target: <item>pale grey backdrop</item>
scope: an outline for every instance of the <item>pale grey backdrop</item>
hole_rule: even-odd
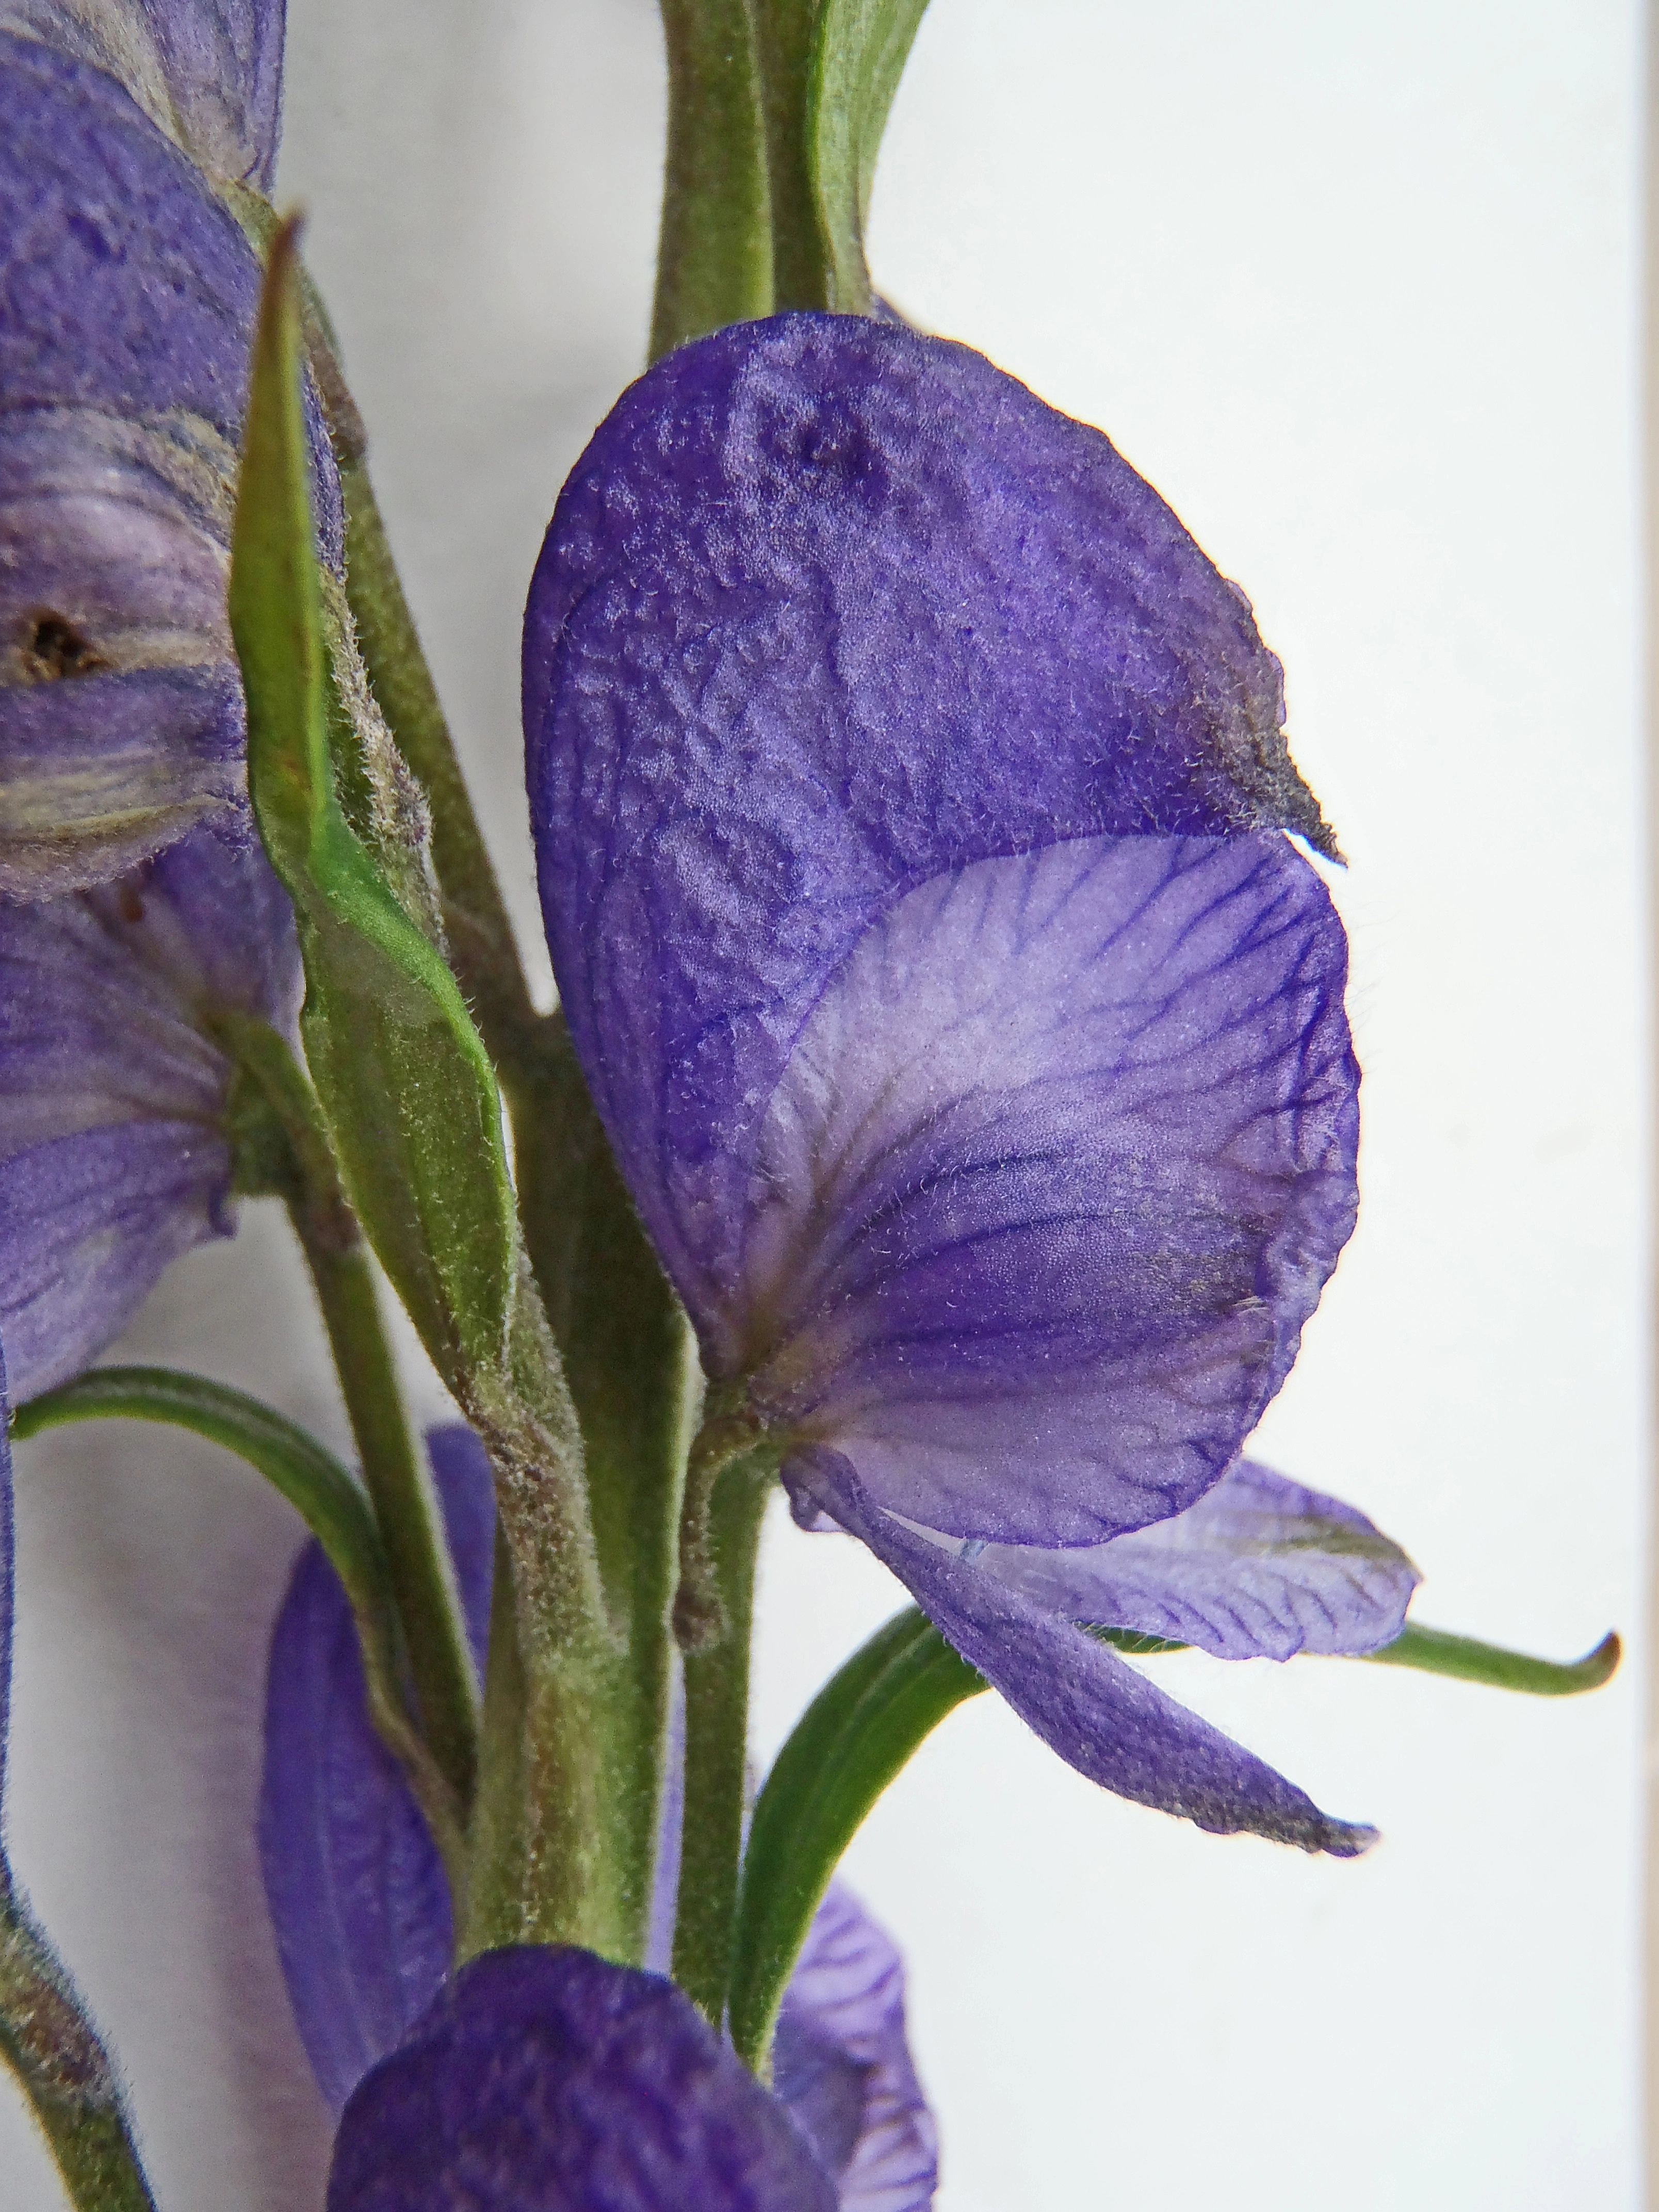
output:
[[[1286,668],[1297,752],[1342,836],[1366,1111],[1363,1221],[1260,1446],[1278,1466],[1364,1503],[1425,1567],[1424,1619],[1565,1656],[1639,1620],[1643,1237],[1637,500],[1640,11],[1632,0],[1407,0],[1387,13],[1317,1],[934,0],[896,109],[873,222],[878,276],[918,319],[977,343],[1054,402],[1106,428],[1248,591]],[[1356,1867],[1214,1838],[1094,1794],[987,1699],[953,1719],[877,1811],[851,1870],[910,1953],[916,2051],[945,2133],[945,2212],[1158,2206],[1164,2212],[1340,2200],[1352,2212],[1630,2212],[1637,2202],[1637,1668],[1597,1699],[1549,1706],[1340,1662],[1226,1668],[1191,1657],[1160,1675],[1385,1844]],[[526,575],[558,482],[642,349],[658,187],[662,62],[649,0],[295,0],[284,187],[313,210],[309,250],[343,331],[395,538],[528,940],[535,930],[517,781],[516,627]],[[285,1510],[204,1446],[105,1430],[20,1453],[20,1654],[13,1833],[19,1867],[125,2057],[165,2212],[307,2212],[319,2203],[326,2134],[287,2021],[250,1845],[263,1638],[296,1539]],[[280,1223],[250,1214],[241,1237],[177,1269],[123,1349],[208,1366],[343,1437]],[[768,1751],[823,1673],[896,1601],[894,1585],[850,1544],[776,1528],[767,1559],[757,1732]],[[0,2109],[0,2202],[33,2212],[58,2200],[20,2114]]]

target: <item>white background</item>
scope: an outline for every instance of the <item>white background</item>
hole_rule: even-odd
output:
[[[1366,1075],[1362,1221],[1258,1447],[1274,1465],[1364,1504],[1424,1567],[1423,1619],[1562,1656],[1641,1624],[1644,1218],[1638,651],[1639,12],[1633,0],[934,0],[895,112],[872,222],[877,277],[916,319],[977,344],[1055,404],[1105,428],[1249,594],[1287,669],[1292,742],[1352,863],[1335,889],[1354,940],[1352,1009]],[[944,2212],[1342,2203],[1347,2212],[1632,2212],[1637,2203],[1638,1653],[1607,1692],[1553,1705],[1348,1662],[1162,1662],[1159,1677],[1385,1844],[1358,1866],[1213,1838],[1093,1792],[986,1698],[951,1719],[890,1794],[853,1850],[851,1873],[908,1951],[915,2048],[945,2139]],[[294,0],[284,191],[313,209],[310,243],[375,441],[384,504],[528,942],[536,926],[520,815],[516,701],[519,609],[557,483],[642,353],[659,185],[663,76],[649,0]],[[251,1847],[263,1643],[297,1535],[287,1510],[209,1449],[158,1431],[82,1430],[19,1452],[20,1648],[12,1832],[18,1868],[125,2059],[163,2212],[308,2212],[320,2202],[326,2130],[288,2021]],[[121,1348],[224,1374],[344,1440],[281,1223],[250,1209],[240,1238],[179,1266]],[[777,1527],[766,1560],[757,1729],[762,1752],[897,1591],[851,1543]],[[58,2200],[20,2112],[0,2107],[0,2203],[33,2211]]]

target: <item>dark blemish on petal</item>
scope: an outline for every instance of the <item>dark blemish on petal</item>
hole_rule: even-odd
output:
[[[35,683],[54,681],[107,670],[110,665],[76,624],[63,615],[47,610],[30,619],[22,645],[21,658],[25,680]]]

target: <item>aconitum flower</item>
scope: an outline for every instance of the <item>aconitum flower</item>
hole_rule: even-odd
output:
[[[259,277],[253,251],[206,180],[108,74],[32,38],[0,32],[0,896],[39,899],[106,880],[161,850],[202,819],[246,820],[243,705],[225,606],[236,456]],[[319,431],[314,489],[324,553],[338,564],[338,491]],[[183,13],[124,9],[159,37],[183,39]]]
[[[427,2021],[451,2020],[455,2000],[441,1998],[452,1958],[453,1926],[444,1872],[406,1783],[369,1721],[354,1624],[340,1583],[314,1540],[302,1548],[271,1642],[259,1832],[265,1887],[295,2021],[325,2100],[337,2117],[374,2069],[403,2045],[431,2051]],[[819,1910],[786,1997],[775,2055],[775,2092],[832,2185],[838,2212],[921,2212],[932,2202],[937,2172],[935,2134],[906,2045],[902,1966],[891,1944],[847,1890],[835,1886]],[[495,1510],[489,1462],[471,1430],[448,1426],[428,1436],[475,1662],[482,1673],[489,1605]],[[571,1978],[610,2002],[635,2004],[642,1976],[599,1980],[574,1953],[521,1971],[556,2006]],[[657,1887],[670,1910],[647,1965],[664,1968],[672,1942],[678,1794],[670,1788]],[[642,2016],[696,2053],[704,2049],[679,2010],[651,1998]],[[464,1980],[461,2003],[476,2039],[494,2031],[484,1996],[495,1984]],[[422,2132],[420,2150],[438,2168],[440,2148]],[[454,2080],[445,2093],[459,2107],[463,2091]],[[363,2183],[373,2161],[360,2149]]]
[[[168,1261],[198,1242],[230,1228],[235,1063],[223,1032],[226,1017],[247,1017],[289,1031],[297,1014],[301,969],[289,908],[262,851],[205,827],[107,885],[39,903],[0,906],[0,1323],[17,1397],[27,1398],[77,1372],[124,1325]]]
[[[528,777],[548,936],[562,1001],[592,1094],[645,1221],[695,1324],[717,1405],[776,1450],[799,1516],[854,1531],[903,1578],[945,1632],[1065,1758],[1109,1788],[1222,1831],[1244,1828],[1344,1855],[1368,1841],[1198,1720],[1074,1624],[1115,1620],[1130,1584],[1158,1618],[1214,1613],[1213,1650],[1370,1650],[1397,1632],[1413,1579],[1408,1562],[1358,1516],[1267,1475],[1237,1474],[1209,1516],[1161,1545],[1155,1534],[1216,1488],[1278,1387],[1354,1218],[1357,1073],[1342,1006],[1346,945],[1323,884],[1286,830],[1328,852],[1331,837],[1285,749],[1281,675],[1239,593],[1112,447],[964,348],[866,319],[799,315],[730,329],[668,356],[623,396],[569,477],[532,582],[524,648]],[[1226,1596],[1267,1572],[1279,1593],[1265,1612]]]

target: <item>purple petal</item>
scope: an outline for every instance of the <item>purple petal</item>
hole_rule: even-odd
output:
[[[915,2075],[905,2035],[903,1966],[897,1950],[849,1891],[835,1882],[819,1907],[784,1999],[773,2051],[774,2087],[836,2184],[841,2212],[919,2212],[933,2202],[938,2178],[937,2131]]]
[[[258,846],[238,846],[206,830],[108,888],[32,906],[0,906],[0,1313],[19,1397],[31,1396],[79,1370],[123,1325],[168,1261],[203,1237],[224,1230],[233,1156],[224,1127],[234,1067],[210,1026],[216,1012],[246,1012],[285,1028],[296,1009],[299,963],[287,902]]]
[[[169,1262],[206,1237],[228,1231],[222,1209],[232,1170],[229,1146],[198,1124],[134,1121],[37,1146],[0,1166],[0,1321],[10,1352],[19,1400],[34,1396],[75,1376],[123,1328]]]
[[[872,1504],[848,1460],[820,1451],[786,1465],[784,1478],[809,1510],[823,1510],[865,1542],[903,1582],[952,1644],[1006,1699],[1040,1737],[1079,1772],[1119,1796],[1186,1818],[1213,1833],[1249,1832],[1337,1856],[1354,1856],[1375,1840],[1375,1830],[1331,1819],[1285,1778],[1160,1691],[1107,1647],[969,1560],[954,1556]]]
[[[452,1913],[444,1869],[399,1768],[381,1742],[368,1716],[355,1626],[338,1580],[314,1540],[302,1549],[273,1633],[268,1674],[259,1842],[264,1886],[295,2021],[323,2095],[337,2115],[364,2074],[398,2044],[435,1996],[452,1959]],[[453,1425],[428,1433],[473,1655],[481,1674],[488,1629],[494,1534],[493,1494],[487,1458],[471,1430]]]
[[[1061,1550],[993,1545],[976,1555],[975,1565],[1040,1607],[1073,1621],[1108,1625],[1188,1644],[1231,1661],[1264,1655],[1282,1661],[1301,1652],[1353,1655],[1377,1650],[1399,1636],[1419,1575],[1406,1554],[1358,1510],[1246,1460],[1238,1460],[1207,1494],[1181,1513],[1097,1547]],[[938,1543],[955,1552],[955,1541],[940,1536]]]
[[[258,283],[258,263],[242,233],[192,167],[106,74],[31,41],[0,33],[0,384],[8,406],[100,405],[131,416],[185,410],[234,445],[238,437]]]
[[[720,1364],[751,1374],[750,1398],[773,1426],[847,1451],[875,1503],[939,1530],[1006,1542],[1075,1544],[1112,1535],[1185,1506],[1222,1474],[1291,1364],[1301,1328],[1353,1223],[1356,1075],[1341,1006],[1346,945],[1322,885],[1284,839],[1269,834],[1217,841],[1148,837],[1083,841],[977,864],[909,892],[868,929],[801,1030],[762,1127],[742,1228],[741,1287],[731,1304],[747,1328]]]
[[[268,1684],[259,1839],[265,1890],[296,2023],[319,2086],[336,2114],[364,2074],[401,2039],[432,1999],[451,1961],[451,1911],[443,1868],[400,1771],[368,1718],[356,1628],[333,1571],[313,1540],[302,1550],[272,1638]]]
[[[676,1650],[672,1672],[666,1732],[667,1749],[643,1962],[647,1970],[665,1974],[671,1971],[677,1920],[678,1886],[682,1863],[684,1805],[685,1690],[684,1667]]]
[[[454,1976],[410,2039],[355,2092],[340,2127],[328,2191],[331,2212],[836,2212],[836,2192],[779,2103],[756,2081],[673,1984],[578,1950],[525,1948],[484,1953]]]
[[[1321,830],[1279,737],[1279,677],[1237,595],[1099,434],[1060,417],[966,349],[854,319],[789,317],[724,332],[670,357],[623,398],[566,487],[531,591],[525,659],[529,776],[550,946],[578,1049],[633,1192],[698,1328],[708,1372],[735,1380],[772,1428],[848,1450],[879,1504],[958,1535],[1025,1544],[1096,1542],[1180,1509],[1219,1476],[1280,1382],[1353,1218],[1356,1074],[1341,1007],[1346,945],[1322,885],[1272,823]]]
[[[589,1080],[652,1232],[700,1326],[728,1299],[736,1252],[721,1224],[742,1218],[758,1123],[801,1022],[866,929],[904,891],[978,860],[1070,839],[1157,830],[1201,836],[1285,823],[1322,837],[1317,811],[1284,753],[1280,677],[1239,595],[1099,433],[1061,416],[968,349],[860,319],[791,316],[727,330],[669,356],[624,395],[568,479],[532,585],[524,653],[528,772],[548,932],[562,996]]]
[[[43,408],[0,416],[0,896],[39,899],[106,880],[179,838],[200,817],[245,803],[243,703],[225,606],[234,457],[229,447],[82,410]]]
[[[238,444],[260,275],[257,260],[240,229],[198,171],[105,70],[0,28],[0,388],[6,409],[82,407],[133,420],[161,417],[187,438]],[[338,568],[341,527],[338,489],[313,397],[308,394],[319,538],[325,558]],[[255,10],[264,39],[280,26],[276,13],[263,4]]]
[[[9,1442],[12,1398],[3,1340],[0,1340],[0,1880],[6,1876],[6,1862],[3,1813],[9,1739],[15,1612],[15,1527],[12,1463]]]
[[[447,1542],[454,1566],[471,1654],[480,1683],[486,1668],[493,1576],[495,1515],[493,1479],[487,1454],[476,1432],[465,1424],[455,1422],[428,1429],[425,1440],[444,1516]]]
[[[0,0],[0,27],[32,36],[76,60],[91,64],[117,79],[151,119],[210,173],[269,191],[280,130],[284,9],[282,0]]]

